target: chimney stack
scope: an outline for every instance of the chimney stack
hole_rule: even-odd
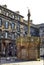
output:
[[[7,8],[7,7],[6,3],[5,5],[2,5],[2,7]]]
[[[21,14],[19,13],[21,12],[17,11],[14,13]]]

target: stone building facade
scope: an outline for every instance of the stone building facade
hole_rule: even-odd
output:
[[[16,40],[19,36],[27,36],[27,33],[28,33],[28,21],[27,21],[23,19],[24,17],[22,15],[19,14],[19,12],[14,12],[8,9],[6,5],[2,6],[0,5],[0,54],[3,57],[3,56],[16,56],[17,51],[16,51]],[[34,25],[31,20],[30,33],[31,36],[37,36],[37,37],[41,37],[41,39],[43,38],[44,39],[44,37],[42,35],[44,35],[44,32],[41,31],[43,29],[44,30],[44,28],[43,27],[41,27],[41,25]],[[43,24],[42,26],[44,26]],[[42,28],[42,29],[41,28]],[[44,42],[43,43],[44,43]]]

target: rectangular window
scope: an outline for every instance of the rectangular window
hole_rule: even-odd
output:
[[[15,20],[17,20],[17,16],[15,14]]]
[[[13,22],[11,27],[13,28],[11,29],[15,29],[15,24]]]
[[[7,11],[6,16],[8,16],[8,12]]]
[[[5,28],[8,29],[9,27],[9,22],[5,22]]]
[[[20,21],[20,16],[18,16],[18,20]]]
[[[14,15],[12,15],[13,20],[14,19]]]
[[[2,35],[2,30],[0,30],[0,39]]]
[[[7,31],[4,32],[4,37],[7,38],[9,37],[7,36],[9,36]]]
[[[1,14],[1,9],[0,12]]]
[[[2,20],[0,18],[0,28],[2,25]]]
[[[7,38],[8,37],[8,33],[6,32],[5,34],[5,38]]]
[[[23,18],[21,16],[20,18],[20,22],[23,22]]]
[[[15,35],[16,34],[12,33],[12,39],[15,39]]]
[[[1,51],[1,41],[0,43],[0,53]]]

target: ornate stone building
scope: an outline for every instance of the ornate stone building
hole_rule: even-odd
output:
[[[8,9],[6,5],[5,5],[2,6],[0,5],[0,56],[4,57],[3,56],[16,56],[17,51],[16,51],[16,38],[18,38],[19,36],[26,36],[28,31],[28,22],[27,21],[23,19],[24,17],[22,15],[20,15],[20,13],[18,11],[17,12],[14,12]],[[32,24],[32,20],[31,19],[30,34],[31,34],[31,36],[38,36],[39,37],[40,36],[40,37],[44,37],[42,35],[44,34],[44,32],[41,31],[41,30],[44,29],[43,27],[42,27],[42,29],[41,29],[41,25],[34,25],[34,24]],[[42,26],[44,26],[43,24]],[[43,34],[41,35],[41,34]],[[42,33],[41,33],[42,32]]]
[[[20,32],[20,27],[19,29],[20,23],[21,22],[23,22],[23,16],[19,15],[19,14],[12,11],[6,8],[8,7],[5,5],[4,6],[0,6],[0,55],[3,56],[10,56],[8,55],[13,56],[17,55],[16,54],[16,42],[15,41],[18,36],[19,38]]]

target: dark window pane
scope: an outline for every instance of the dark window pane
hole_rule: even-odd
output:
[[[12,29],[15,29],[15,25],[16,24],[12,23]]]
[[[2,20],[0,18],[0,28],[2,25]]]
[[[4,32],[4,37],[7,38],[8,38],[9,35],[8,32]]]
[[[2,30],[0,30],[0,39],[2,35]]]
[[[15,32],[12,32],[12,36],[11,34],[12,39],[15,39]]]
[[[5,22],[5,28],[8,28],[9,26],[9,22]]]
[[[7,38],[8,37],[8,33],[6,32],[5,34],[5,38]]]

